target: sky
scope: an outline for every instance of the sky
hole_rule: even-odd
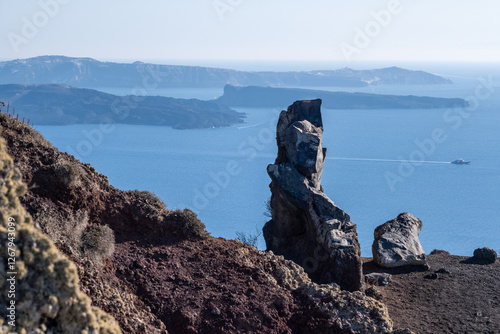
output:
[[[278,61],[289,62],[312,61],[335,61],[346,65],[369,61],[496,62],[500,60],[500,0],[309,0],[124,0],[59,0],[13,1],[0,0],[0,11],[3,15],[0,22],[0,59],[4,60],[45,55],[61,55],[117,61],[159,61],[166,63],[202,64],[217,61]]]

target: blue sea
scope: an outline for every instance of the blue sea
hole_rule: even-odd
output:
[[[360,88],[320,87],[325,90],[357,91],[387,94],[468,98],[472,107],[463,109],[387,110],[335,110],[323,109],[324,145],[328,150],[322,181],[325,192],[335,203],[350,215],[357,228],[363,256],[370,256],[374,228],[404,212],[410,212],[424,222],[419,238],[427,254],[434,249],[443,249],[457,255],[471,255],[475,248],[487,246],[500,251],[500,68],[491,66],[440,66],[435,64],[426,69],[454,80],[454,85],[380,86]],[[195,211],[213,236],[234,239],[237,231],[256,235],[267,220],[265,203],[270,195],[266,166],[274,161],[276,155],[275,130],[279,109],[256,109],[236,108],[247,115],[244,123],[225,128],[194,130],[179,130],[157,126],[113,125],[110,129],[97,125],[41,126],[35,127],[55,146],[94,166],[99,172],[108,176],[111,184],[120,189],[148,190],[156,194],[172,209],[188,207]],[[222,95],[222,86],[208,89],[158,89],[152,94],[175,97],[210,99]],[[105,88],[107,92],[123,95],[129,94],[130,90]],[[470,165],[456,165],[449,163],[459,158],[472,161]],[[265,250],[264,240],[260,236],[258,247]]]

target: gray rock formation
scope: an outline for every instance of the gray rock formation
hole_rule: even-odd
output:
[[[382,286],[388,285],[391,279],[392,275],[387,273],[371,273],[366,275],[365,274],[365,278],[368,283],[377,285]]]
[[[473,255],[473,259],[477,261],[478,262],[488,264],[495,263],[496,259],[497,259],[497,255],[496,251],[490,248],[486,247],[482,248],[479,248],[474,251]]]
[[[350,217],[328,198],[321,187],[321,177],[327,149],[322,147],[322,137],[323,129],[321,113],[321,99],[310,101],[297,101],[286,110],[281,112],[277,127],[278,156],[274,164],[268,166],[267,170],[271,180],[270,188],[272,193],[270,204],[273,218],[262,228],[267,249],[294,261],[305,268],[312,280],[321,283],[335,282],[345,289],[353,291],[362,289],[363,281],[360,251],[355,224],[350,221]]]
[[[389,268],[412,265],[418,265],[427,266],[426,262],[425,253],[420,243],[418,236],[422,226],[422,221],[416,218],[412,215],[408,213],[401,213],[397,218],[377,227],[374,233],[374,242],[372,246],[373,258],[376,264],[382,267]]]

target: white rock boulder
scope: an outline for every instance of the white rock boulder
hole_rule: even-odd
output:
[[[372,250],[374,262],[378,265],[385,268],[391,268],[405,266],[427,266],[425,254],[418,237],[422,227],[422,221],[409,213],[401,213],[397,218],[377,227],[374,232],[374,242],[372,246]]]

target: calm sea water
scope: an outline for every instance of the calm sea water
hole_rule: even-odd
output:
[[[470,110],[433,109],[429,110],[323,110],[324,144],[328,151],[322,182],[326,193],[335,203],[348,213],[357,225],[363,256],[370,256],[374,228],[404,212],[409,212],[424,221],[420,239],[427,253],[438,247],[459,255],[470,255],[475,248],[487,246],[500,251],[500,70],[482,68],[475,71],[469,67],[465,69],[446,70],[456,84],[431,86],[384,86],[342,90],[397,94],[471,98],[479,104]],[[189,207],[196,212],[214,236],[236,238],[236,232],[256,233],[265,223],[265,202],[270,195],[266,166],[274,161],[276,155],[275,128],[279,109],[239,109],[247,114],[246,123],[226,128],[197,130],[176,130],[164,127],[116,125],[110,130],[102,131],[98,125],[40,126],[36,128],[61,150],[73,154],[82,161],[91,163],[99,172],[108,175],[111,183],[118,188],[148,190],[158,195],[171,208]],[[181,89],[156,91],[155,95],[209,99],[221,94],[222,87],[211,89]],[[453,165],[448,162],[462,157],[472,161],[471,165]],[[131,93],[125,89],[107,89],[108,92],[125,95]],[[259,248],[265,248],[264,240],[259,238]],[[323,87],[332,90],[340,89],[335,87]],[[483,83],[493,80],[493,85]]]

